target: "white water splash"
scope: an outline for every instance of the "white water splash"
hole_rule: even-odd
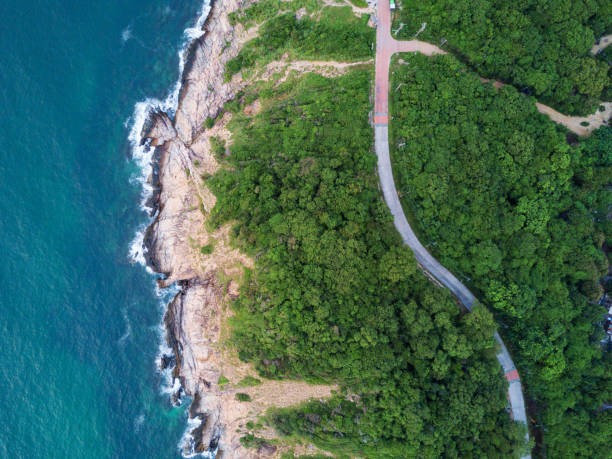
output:
[[[137,416],[134,422],[134,429],[137,434],[140,430],[143,424],[145,419],[145,415],[143,414],[141,414]]]
[[[122,316],[126,325],[126,330],[124,334],[122,335],[118,341],[119,344],[124,344],[127,339],[131,336],[132,329],[131,326],[127,312],[127,308],[122,308],[121,310]]]
[[[187,423],[187,428],[180,440],[179,445],[179,450],[183,457],[187,458],[196,457],[200,457],[206,459],[215,459],[218,449],[216,447],[213,451],[207,452],[196,452],[195,449],[196,442],[191,433],[196,429],[201,426],[202,420],[198,417],[194,418],[188,418]]]
[[[184,30],[184,41],[178,52],[179,62],[179,76],[175,85],[164,100],[149,98],[135,104],[134,112],[124,125],[129,128],[128,138],[131,148],[131,157],[138,167],[138,173],[131,177],[130,182],[139,184],[141,188],[141,197],[140,206],[141,210],[151,215],[153,209],[150,205],[151,198],[154,190],[151,184],[151,178],[153,174],[153,158],[154,150],[148,142],[143,142],[142,131],[151,114],[157,111],[162,111],[173,117],[178,107],[178,102],[185,63],[186,52],[193,41],[199,38],[204,34],[203,27],[210,11],[210,0],[205,0],[202,5],[195,25]],[[130,261],[146,266],[143,229],[139,228],[129,249]],[[131,36],[130,27],[123,31]]]
[[[130,178],[130,183],[138,184],[141,188],[140,209],[149,215],[149,221],[138,228],[129,248],[129,258],[133,263],[137,263],[146,268],[149,273],[155,274],[146,261],[147,248],[144,243],[146,229],[152,222],[154,209],[150,206],[154,190],[151,184],[154,165],[154,149],[149,142],[142,139],[142,131],[152,113],[161,110],[173,118],[176,113],[185,64],[186,54],[192,42],[204,34],[203,27],[211,9],[210,0],[204,0],[194,26],[183,30],[184,41],[178,53],[179,61],[179,76],[174,86],[164,100],[149,98],[135,104],[133,115],[125,123],[125,127],[129,129],[128,139],[131,147],[131,157],[138,167],[138,173]],[[173,356],[173,350],[167,345],[167,332],[163,319],[169,301],[179,293],[180,288],[176,283],[162,291],[156,285],[155,291],[160,300],[159,302],[161,317],[157,330],[159,338],[159,346],[156,361],[157,368],[162,377],[161,392],[173,398],[180,404],[181,387],[179,379],[173,377],[173,366],[161,370],[164,357]],[[203,422],[198,418],[188,418],[186,429],[178,445],[183,456],[188,457],[199,456],[208,459],[215,459],[217,451],[195,453],[195,440],[191,433]],[[122,33],[122,39],[124,43],[132,37],[129,25]],[[135,428],[137,432],[144,421],[144,414],[136,419]]]
[[[136,232],[134,237],[129,247],[129,260],[133,263],[137,263],[145,267],[150,274],[154,274],[153,270],[147,265],[146,261],[146,257],[147,249],[144,243],[144,239],[146,231],[148,224],[142,224]]]
[[[158,303],[161,316],[160,320],[156,328],[159,344],[156,359],[156,367],[162,377],[161,387],[160,389],[162,393],[171,396],[177,394],[181,388],[179,379],[172,376],[174,366],[169,366],[162,370],[162,362],[164,358],[174,356],[173,349],[168,346],[167,341],[167,331],[164,322],[164,315],[166,311],[168,303],[180,292],[181,288],[177,283],[175,283],[163,290],[159,289],[156,283],[155,292],[159,299]]]
[[[122,31],[121,35],[121,39],[122,43],[126,43],[128,40],[132,38],[132,32],[131,25],[129,25]]]

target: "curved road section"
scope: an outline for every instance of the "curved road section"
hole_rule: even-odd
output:
[[[390,32],[390,17],[389,0],[378,0],[377,11],[377,36],[374,121],[375,131],[375,148],[378,159],[378,171],[385,200],[393,216],[395,226],[408,246],[412,249],[419,264],[429,273],[445,286],[470,310],[476,299],[474,295],[450,272],[435,259],[431,255],[420,242],[406,219],[395,187],[390,158],[388,139],[389,135],[388,128],[389,116],[388,112],[389,70],[391,56],[398,52],[420,52],[429,56],[446,53],[434,45],[416,40],[406,41],[398,41],[392,38]],[[508,395],[512,419],[527,424],[525,405],[519,376],[511,357],[499,335],[496,331],[494,336],[499,348],[497,358],[509,383]],[[527,432],[526,441],[530,438]]]

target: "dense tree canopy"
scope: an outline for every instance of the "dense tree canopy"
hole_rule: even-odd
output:
[[[210,182],[218,199],[212,215],[214,223],[234,222],[236,243],[256,259],[256,267],[248,274],[235,305],[234,341],[243,359],[253,361],[264,377],[297,377],[339,382],[343,392],[327,403],[316,403],[272,415],[275,425],[284,433],[306,435],[327,448],[368,457],[512,457],[519,454],[524,431],[507,416],[506,382],[495,359],[492,336],[494,324],[491,314],[482,307],[469,314],[462,313],[446,290],[433,286],[417,268],[411,251],[403,245],[380,194],[375,171],[376,157],[371,151],[373,135],[368,119],[371,66],[335,79],[309,74],[276,87],[266,84],[245,92],[231,105],[233,141],[226,165]],[[242,113],[243,104],[259,96],[263,110],[251,117]]]
[[[604,62],[612,68],[612,46],[608,46],[603,50],[599,52],[597,56],[600,61]],[[612,101],[612,84],[606,88],[602,94],[602,98],[606,101]]]
[[[589,51],[597,38],[612,31],[612,2],[605,0],[445,0],[436,1],[401,0],[394,29],[404,25],[397,34],[398,38],[411,39],[425,22],[425,29],[418,37],[436,44],[443,43],[482,76],[500,79],[526,91],[566,113],[572,114],[594,112],[602,98],[611,95],[605,90],[611,86],[612,72],[607,64],[590,56]]]
[[[612,246],[612,226],[607,214],[612,200],[609,185],[612,180],[612,128],[605,127],[581,142],[537,112],[532,100],[508,85],[498,90],[482,81],[451,56],[429,58],[419,55],[401,55],[402,62],[394,64],[392,78],[392,156],[402,203],[421,234],[421,240],[443,264],[464,279],[481,299],[494,309],[511,346],[529,397],[535,402],[533,414],[543,441],[540,451],[551,457],[606,457],[612,438],[612,413],[598,411],[603,401],[612,400],[612,368],[609,354],[602,354],[598,342],[602,332],[600,323],[604,310],[595,302],[603,293],[598,281],[609,266],[603,249]]]

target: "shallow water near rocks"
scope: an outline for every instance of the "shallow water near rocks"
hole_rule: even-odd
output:
[[[3,2],[0,8],[0,100],[3,111],[0,123],[0,281],[0,347],[3,357],[0,367],[0,411],[4,420],[0,435],[0,458],[180,458],[177,445],[186,425],[185,407],[172,407],[166,395],[161,393],[162,377],[154,366],[158,349],[162,299],[155,294],[152,276],[129,260],[128,251],[136,230],[148,220],[139,209],[141,196],[138,165],[129,158],[128,127],[135,103],[149,97],[164,98],[178,78],[178,51],[183,41],[183,29],[192,25],[202,4],[201,0],[167,0],[98,2],[69,0],[35,0],[31,2]]]

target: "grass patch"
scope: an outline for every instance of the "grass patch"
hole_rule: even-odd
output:
[[[216,117],[208,117],[204,123],[204,125],[207,129],[211,129],[214,125],[216,120]]]
[[[217,384],[219,385],[222,390],[224,387],[224,386],[230,383],[229,379],[222,374],[219,377]]]
[[[252,434],[248,434],[240,438],[240,442],[243,447],[248,448],[258,448],[266,444],[265,440],[263,438],[259,438],[255,436]]]
[[[217,137],[211,137],[210,140],[211,149],[213,154],[218,161],[222,161],[225,157],[226,145],[225,140],[221,139]]]
[[[240,401],[241,402],[250,402],[251,400],[251,398],[249,394],[243,393],[236,393],[235,396],[236,400]]]
[[[242,379],[239,383],[237,383],[235,387],[248,387],[257,386],[262,384],[262,381],[254,377],[250,376],[246,376],[246,377]]]
[[[208,255],[213,253],[214,248],[212,244],[208,244],[206,245],[205,245],[200,248],[200,252],[204,255]]]

